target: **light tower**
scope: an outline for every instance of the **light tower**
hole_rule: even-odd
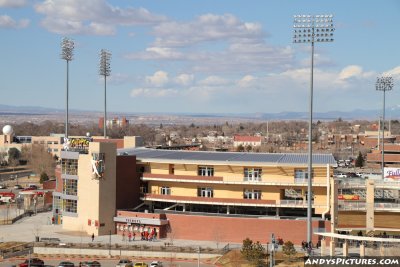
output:
[[[61,46],[62,49],[61,54],[61,58],[65,60],[66,60],[67,65],[66,66],[66,108],[65,129],[65,138],[68,138],[68,126],[69,118],[68,120],[69,101],[68,103],[69,95],[69,61],[73,60],[74,41],[70,39],[65,37],[62,39]]]
[[[111,58],[111,54],[109,51],[102,49],[100,53],[100,59],[99,74],[103,76],[104,76],[104,122],[103,126],[104,130],[104,138],[107,138],[106,129],[107,114],[106,109],[106,84],[107,76],[110,76],[111,72],[110,62]]]
[[[335,29],[333,23],[333,15],[294,15],[294,22],[293,43],[311,43],[311,74],[310,85],[309,108],[309,120],[308,157],[308,186],[307,199],[308,203],[307,214],[307,241],[308,243],[312,241],[312,180],[313,176],[312,171],[312,131],[313,109],[313,79],[314,57],[314,42],[333,42],[333,33]]]
[[[376,83],[376,90],[379,91],[383,91],[383,101],[382,120],[382,137],[381,139],[382,143],[381,147],[382,151],[382,160],[381,164],[382,178],[383,181],[384,177],[384,143],[385,123],[385,92],[387,91],[391,91],[393,88],[393,79],[390,75],[385,77],[378,77]]]

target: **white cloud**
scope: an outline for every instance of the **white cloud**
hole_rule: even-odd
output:
[[[14,19],[7,15],[0,15],[0,28],[14,28],[12,29],[24,28],[28,26],[29,24],[29,20],[26,19],[22,19],[18,21],[15,21]]]
[[[0,0],[0,7],[11,8],[16,8],[23,7],[27,5],[27,0]]]
[[[160,23],[159,25],[155,26],[153,32],[156,37],[155,46],[162,47],[179,47],[196,44],[196,43],[219,40],[225,41],[231,39],[243,39],[241,40],[255,39],[259,40],[264,37],[260,24],[256,23],[246,23],[241,21],[236,17],[230,14],[220,15],[206,14],[198,17],[193,21],[187,23],[171,21]]]
[[[104,35],[113,35],[116,31],[116,26],[139,25],[149,25],[163,21],[166,17],[152,14],[147,10],[143,8],[128,8],[122,9],[118,7],[109,5],[105,0],[60,0],[56,1],[50,0],[46,0],[35,5],[35,10],[45,16],[41,23],[41,25],[51,32],[62,34],[81,34]]]
[[[179,84],[180,85],[186,86],[190,85],[193,81],[194,79],[194,75],[192,74],[181,74],[174,78],[175,83]]]
[[[135,88],[137,89],[133,89],[130,94],[131,97],[164,97],[171,96],[177,94],[178,91],[175,89],[161,89],[141,88]]]
[[[339,75],[339,79],[342,80],[348,79],[353,77],[357,77],[361,75],[363,71],[361,67],[356,65],[352,65],[345,68],[341,71]]]
[[[400,66],[398,66],[394,68],[383,73],[383,76],[392,76],[394,78],[400,78]]]
[[[151,85],[158,87],[160,87],[164,85],[169,81],[168,75],[169,74],[163,71],[157,71],[151,76],[146,76],[146,82]]]
[[[185,56],[180,52],[176,51],[175,49],[163,47],[148,47],[144,52],[134,53],[129,54],[125,56],[128,60],[129,59],[154,60],[152,59],[159,60],[179,60],[184,59]]]
[[[199,82],[200,85],[217,86],[224,85],[228,84],[228,80],[225,79],[221,77],[217,76],[210,76],[204,79]]]
[[[251,75],[247,75],[245,76],[238,81],[237,84],[240,87],[248,87],[252,86],[256,83],[257,79],[257,78]]]

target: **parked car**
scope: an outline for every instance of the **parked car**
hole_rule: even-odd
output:
[[[116,267],[131,267],[133,266],[133,262],[131,260],[127,259],[122,259],[117,263]]]
[[[7,186],[3,184],[0,184],[0,189],[7,189]]]
[[[85,262],[81,262],[80,265],[82,267],[101,267],[101,264],[99,262],[95,261],[83,261]]]
[[[162,262],[158,261],[154,261],[150,263],[150,267],[162,267],[162,265],[163,267]]]
[[[38,189],[38,186],[34,184],[30,184],[29,183],[28,188],[36,190]]]
[[[23,263],[21,263],[17,266],[21,267],[36,266],[38,266],[43,267],[44,265],[44,261],[38,258],[32,258],[29,260],[30,259],[26,259]]]
[[[59,263],[58,266],[59,267],[75,267],[74,263],[67,261],[63,261]]]
[[[17,184],[16,185],[15,184],[13,188],[16,189],[23,189],[23,187],[21,185]]]
[[[337,178],[347,178],[347,174],[343,173],[339,173],[335,175]]]
[[[136,262],[134,266],[135,267],[148,267],[148,264],[144,262]]]

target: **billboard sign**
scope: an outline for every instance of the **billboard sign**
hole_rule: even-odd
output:
[[[384,168],[384,179],[385,181],[394,182],[400,182],[400,168]]]

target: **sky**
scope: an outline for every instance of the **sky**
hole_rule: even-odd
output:
[[[303,15],[334,14],[334,43],[315,43],[314,60],[314,112],[339,111],[350,111],[356,109],[382,109],[384,93],[374,90],[377,77],[391,75],[394,79],[393,91],[386,92],[386,106],[390,115],[390,108],[400,106],[400,36],[399,32],[400,0],[339,0],[333,1],[245,0],[163,0],[0,0],[0,104],[18,106],[36,106],[65,109],[66,88],[66,61],[60,58],[62,37],[71,38],[75,44],[73,60],[69,62],[69,109],[102,111],[104,107],[104,79],[99,74],[100,50],[105,49],[111,52],[111,76],[107,77],[107,110],[111,112],[157,113],[275,113],[288,111],[307,112],[309,104],[311,63],[311,44],[293,44],[293,16],[299,14]]]

